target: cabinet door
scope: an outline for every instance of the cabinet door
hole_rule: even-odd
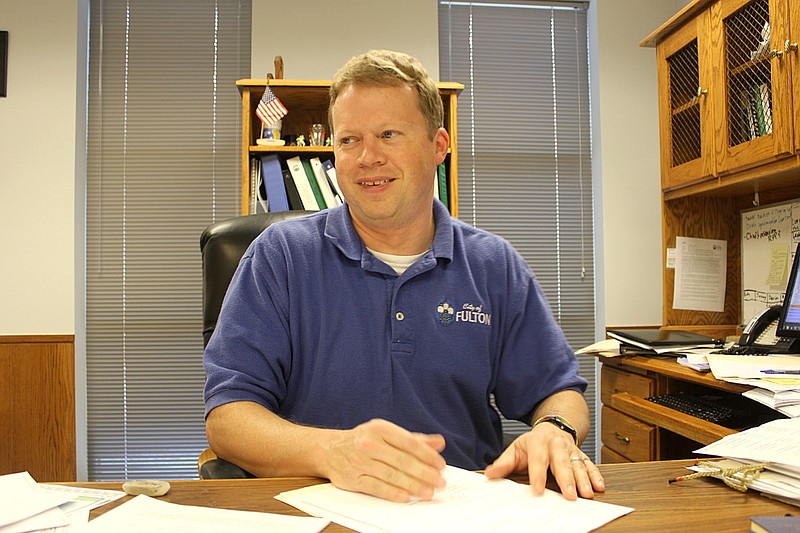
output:
[[[789,32],[789,0],[728,0],[719,3],[719,24],[712,24],[712,31],[719,31],[719,45],[714,48],[719,67],[716,82],[723,89],[724,97],[715,110],[719,146],[717,166],[721,173],[743,169],[789,157],[795,152],[793,97],[790,58],[783,48]]]
[[[709,44],[709,11],[705,11],[664,40],[657,48],[661,139],[662,187],[668,189],[711,177],[715,174],[713,148],[713,116],[712,101],[714,94],[710,90],[711,70]]]

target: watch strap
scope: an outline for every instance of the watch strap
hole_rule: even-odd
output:
[[[570,434],[575,442],[578,446],[578,437],[577,430],[563,417],[559,415],[544,415],[536,420],[531,427],[535,427],[541,423],[545,422],[554,424],[560,429]]]

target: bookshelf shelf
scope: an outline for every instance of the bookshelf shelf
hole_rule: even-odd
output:
[[[263,146],[256,143],[261,131],[261,122],[254,113],[267,85],[289,111],[282,121],[281,135],[303,135],[307,137],[310,125],[314,123],[325,124],[327,131],[330,80],[248,79],[236,82],[242,101],[241,208],[242,215],[251,214],[253,210],[251,172],[255,160],[266,154],[277,154],[284,159],[296,156],[307,157],[319,157],[333,160],[333,149],[329,146]],[[445,127],[450,134],[451,142],[445,163],[447,170],[448,205],[452,214],[457,217],[458,196],[457,97],[464,86],[458,83],[443,82],[437,84],[444,103],[445,113]]]

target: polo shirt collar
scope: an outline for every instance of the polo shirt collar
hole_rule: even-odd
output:
[[[345,256],[354,261],[360,262],[362,258],[362,253],[366,251],[361,239],[354,228],[347,204],[345,204],[329,209],[326,219],[324,234]],[[431,248],[434,257],[443,259],[452,260],[453,256],[453,223],[448,210],[439,200],[434,199],[433,206],[435,229],[434,241]]]

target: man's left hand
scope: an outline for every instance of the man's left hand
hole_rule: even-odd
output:
[[[564,497],[569,500],[576,500],[578,495],[584,498],[593,498],[595,491],[603,492],[605,488],[604,480],[596,465],[577,447],[571,435],[551,423],[543,423],[517,438],[500,456],[495,462],[486,468],[485,475],[491,479],[505,477],[513,472],[528,471],[530,485],[535,495],[542,495],[546,485],[548,468],[552,473]]]

